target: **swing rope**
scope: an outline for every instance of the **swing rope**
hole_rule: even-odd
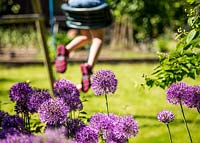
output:
[[[56,36],[54,30],[54,5],[53,0],[49,0],[49,13],[50,19],[51,33],[52,38],[51,36],[52,39],[52,43],[54,48],[55,53],[56,51]]]

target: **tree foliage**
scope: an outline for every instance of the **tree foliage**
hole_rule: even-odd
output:
[[[175,51],[168,54],[164,53],[166,54],[161,53],[159,54],[160,62],[159,66],[158,67],[154,69],[154,73],[148,76],[145,76],[146,84],[151,87],[154,86],[158,86],[162,88],[165,88],[175,82],[180,81],[184,78],[187,77],[194,79],[199,75],[200,75],[200,2],[195,1],[197,2],[193,2],[190,4],[194,7],[193,8],[188,10],[188,30],[180,28],[178,30],[179,33],[177,37],[178,38],[178,42]]]
[[[186,22],[186,17],[182,14],[184,13],[184,9],[188,8],[188,5],[186,1],[180,0],[149,0],[118,0],[115,1],[111,0],[107,0],[111,6],[112,10],[113,10],[113,14],[116,20],[119,20],[121,17],[128,16],[132,18],[132,23],[134,31],[135,40],[141,40],[145,38],[149,38],[150,39],[156,37],[165,31],[165,29],[171,27],[173,30],[182,25]]]

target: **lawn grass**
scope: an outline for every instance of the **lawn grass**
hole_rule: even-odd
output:
[[[152,70],[157,64],[115,64],[111,65],[107,64],[96,64],[94,71],[101,69],[107,69],[112,70],[115,74],[118,80],[118,87],[116,93],[108,96],[109,106],[110,112],[120,115],[125,115],[129,114],[133,115],[135,119],[139,125],[139,131],[138,135],[134,138],[130,139],[129,143],[166,143],[170,142],[166,126],[163,124],[157,121],[157,113],[162,110],[167,109],[171,111],[175,114],[175,121],[169,125],[170,127],[172,135],[173,143],[189,143],[189,138],[187,134],[185,126],[183,122],[180,107],[177,105],[172,105],[167,102],[165,92],[162,88],[155,87],[151,89],[140,84],[144,84],[143,74],[150,74]],[[8,95],[9,95],[9,88],[15,83],[29,80],[32,87],[43,88],[49,89],[49,86],[47,72],[45,68],[41,66],[34,66],[10,67],[0,66],[0,100],[2,104],[1,107],[2,110],[13,113],[13,106],[14,104],[10,102]],[[87,99],[87,101],[83,102],[84,106],[84,110],[87,114],[88,117],[98,112],[102,112],[106,113],[106,109],[104,96],[95,96],[91,90],[87,93],[81,93],[81,99]],[[200,118],[200,114],[194,109],[189,109],[184,107],[186,118],[189,122],[188,126],[189,126],[194,143],[198,143],[200,140],[199,130]],[[76,84],[80,83],[80,79],[81,77],[79,65],[70,63],[69,64],[67,73],[63,74],[55,74],[57,79],[65,78],[70,80]],[[198,84],[199,78],[195,80],[185,79],[184,81],[191,85]]]

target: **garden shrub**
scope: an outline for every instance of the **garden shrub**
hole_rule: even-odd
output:
[[[194,79],[199,75],[200,75],[200,26],[200,2],[195,2],[197,3],[193,3],[194,8],[189,10],[188,13],[188,22],[189,30],[181,29],[183,28],[177,29],[179,33],[177,37],[178,41],[176,48],[176,50],[169,53],[159,53],[159,63],[158,67],[155,68],[153,73],[150,75],[145,75],[146,85],[150,87],[157,86],[158,86],[162,88],[166,88],[167,87],[173,83],[181,80],[187,77]]]

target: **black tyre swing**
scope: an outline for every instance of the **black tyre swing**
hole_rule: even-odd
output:
[[[80,29],[92,29],[103,28],[108,26],[112,24],[113,21],[110,9],[108,4],[105,3],[101,5],[95,7],[87,8],[77,8],[71,7],[66,3],[61,5],[61,8],[65,14],[66,18],[66,25],[71,28]]]

